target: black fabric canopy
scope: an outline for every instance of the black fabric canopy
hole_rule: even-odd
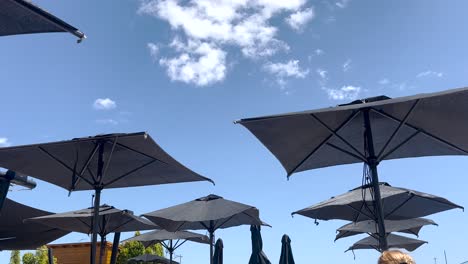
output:
[[[29,1],[21,0],[0,0],[0,36],[37,33],[58,32],[68,32],[78,37],[80,41],[85,38],[84,34],[74,27],[40,8]]]
[[[179,263],[175,261],[171,261],[163,257],[156,255],[149,254],[145,254],[130,259],[129,258],[128,263],[146,263],[165,264],[177,264]]]
[[[248,264],[271,264],[271,263],[264,252],[263,251],[263,243],[261,235],[261,226],[256,226],[252,225],[250,229],[251,230],[252,252],[250,259]]]
[[[52,228],[35,223],[24,223],[23,221],[28,218],[51,215],[52,213],[27,206],[6,198],[0,213],[0,250],[18,250],[35,249],[70,233],[69,231],[60,230],[56,228]]]
[[[280,264],[295,264],[294,258],[293,257],[291,245],[291,241],[288,235],[284,234],[286,235],[283,235],[281,242],[282,243],[281,252],[279,263]]]
[[[387,239],[389,248],[401,248],[405,249],[409,251],[413,251],[415,250],[424,244],[429,242],[425,241],[392,234],[388,234]],[[378,238],[372,237],[374,236],[369,236],[354,243],[349,249],[345,251],[360,249],[374,249],[379,251],[379,243]]]

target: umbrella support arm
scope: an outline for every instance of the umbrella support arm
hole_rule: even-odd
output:
[[[374,193],[374,202],[376,211],[377,219],[379,230],[379,239],[380,249],[383,251],[388,249],[384,219],[383,209],[382,206],[377,167],[377,159],[375,153],[373,142],[372,131],[370,123],[369,113],[369,109],[365,109],[363,113],[364,114],[365,132],[365,137],[367,148],[368,159],[367,163],[370,169],[372,180],[372,186]]]
[[[110,264],[115,264],[117,259],[118,248],[120,239],[120,232],[116,232],[115,234],[114,232],[114,236],[112,250]]]

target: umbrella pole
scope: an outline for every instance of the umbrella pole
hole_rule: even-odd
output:
[[[169,250],[170,258],[170,262],[168,263],[172,264],[173,256],[173,249],[174,251],[173,246],[173,242],[171,238],[170,243]]]
[[[116,263],[118,247],[120,239],[120,232],[116,232],[115,234],[114,232],[114,237],[112,249],[111,258],[110,264],[114,264]]]
[[[213,249],[214,235],[214,231],[209,231],[210,235],[209,237],[210,239],[210,264],[213,264]]]
[[[96,253],[96,249],[98,225],[99,210],[100,202],[101,189],[100,188],[96,188],[95,190],[95,194],[93,218],[92,236],[91,247],[91,258],[90,262],[91,264],[95,264]]]
[[[99,257],[99,264],[102,264],[103,262],[103,257],[105,252],[106,244],[106,240],[105,236],[101,236],[100,252]]]
[[[375,208],[377,211],[377,219],[379,230],[379,240],[380,248],[383,252],[388,249],[384,219],[383,209],[382,206],[377,167],[377,159],[375,153],[369,115],[369,109],[365,109],[363,113],[364,114],[365,132],[366,130],[365,136],[368,154],[367,163],[370,169],[372,180],[372,186],[374,193],[374,200]]]
[[[52,248],[48,248],[48,264],[54,264],[54,261]]]

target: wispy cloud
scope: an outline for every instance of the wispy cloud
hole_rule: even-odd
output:
[[[318,68],[316,71],[316,72],[319,76],[320,78],[319,82],[321,86],[325,85],[328,80],[328,72],[325,70],[321,68]]]
[[[264,70],[276,76],[277,82],[282,88],[286,85],[286,78],[304,78],[309,74],[309,69],[302,69],[299,64],[299,60],[291,60],[285,63],[276,63],[268,62],[263,66]]]
[[[321,49],[315,49],[315,51],[314,51],[317,56],[323,55],[324,53],[325,52]]]
[[[152,58],[155,59],[158,57],[159,51],[159,46],[157,44],[153,43],[147,43],[147,47],[149,51]]]
[[[116,102],[112,100],[109,98],[99,98],[97,99],[96,99],[93,105],[94,109],[99,110],[106,110],[115,109],[117,106]]]
[[[116,125],[120,123],[116,120],[110,118],[108,119],[98,119],[97,118],[96,123],[104,125]]]
[[[426,77],[431,77],[429,76],[436,77],[443,77],[444,74],[441,72],[437,72],[429,70],[427,71],[421,72],[415,76],[419,78]]]
[[[377,82],[381,85],[386,85],[390,83],[390,80],[386,78],[384,78],[378,81],[380,82]]]
[[[351,0],[342,0],[337,2],[336,1],[335,5],[340,8],[342,8],[342,9],[347,7],[350,1]]]
[[[298,31],[302,31],[305,25],[311,21],[315,16],[314,9],[312,8],[306,8],[308,9],[301,10],[294,13],[289,16],[286,20],[286,21],[294,30]]]
[[[9,140],[7,139],[9,138],[4,137],[0,137],[0,147],[6,147],[11,146],[11,144]]]
[[[342,67],[344,72],[348,72],[346,71],[350,70],[351,66],[351,61],[349,58],[343,65]]]
[[[335,100],[356,100],[359,95],[361,91],[361,87],[358,87],[349,85],[347,86],[343,86],[343,87],[339,89],[335,89],[323,88],[327,93],[329,98]]]

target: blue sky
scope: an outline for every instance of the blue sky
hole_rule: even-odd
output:
[[[332,167],[300,173],[286,180],[286,173],[275,158],[243,127],[231,122],[241,118],[331,106],[359,98],[384,94],[393,97],[467,86],[468,33],[465,1],[360,1],[254,0],[218,1],[196,0],[49,1],[37,0],[36,3],[85,32],[89,39],[78,45],[70,34],[38,34],[0,38],[1,61],[2,121],[0,143],[4,146],[61,140],[103,133],[147,131],[168,153],[193,170],[216,181],[216,187],[206,182],[104,190],[102,202],[140,214],[191,200],[212,193],[259,207],[264,220],[274,228],[263,228],[264,250],[272,262],[278,262],[283,233],[290,235],[297,263],[325,262],[336,263],[375,263],[378,253],[370,251],[357,251],[355,261],[351,253],[342,253],[356,238],[333,242],[335,231],[344,222],[336,221],[322,222],[317,226],[309,219],[299,216],[292,218],[290,213],[358,186],[361,182],[362,164]],[[442,196],[467,207],[465,157],[432,157],[384,162],[379,166],[381,181]],[[454,210],[429,217],[439,223],[439,227],[425,227],[419,237],[430,242],[413,253],[418,263],[433,263],[435,256],[441,263],[445,249],[450,263],[466,262],[466,232],[463,228],[468,218],[461,210]],[[14,188],[9,197],[29,205],[56,212],[85,208],[91,205],[91,192],[75,192],[69,198],[66,191],[41,181],[33,192]],[[218,231],[217,236],[224,239],[226,263],[243,263],[248,261],[250,252],[250,232],[247,226]],[[176,254],[183,254],[183,263],[207,263],[208,247],[186,243]],[[57,242],[89,241],[88,235],[70,234]],[[10,252],[0,252],[0,263],[7,263]]]

